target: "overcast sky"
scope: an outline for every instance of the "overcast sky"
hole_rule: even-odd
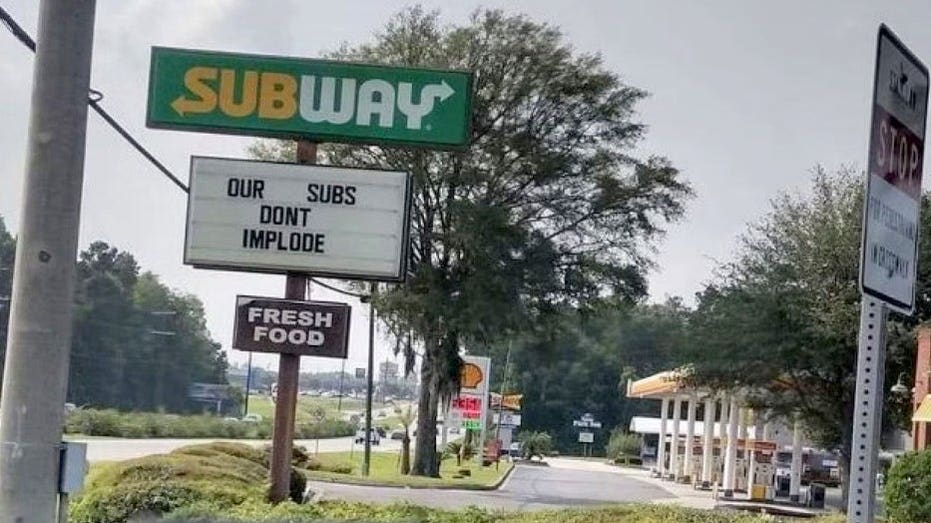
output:
[[[650,277],[651,300],[660,301],[674,294],[689,299],[709,277],[715,260],[728,260],[738,234],[767,208],[768,200],[783,190],[804,190],[811,166],[865,163],[876,30],[881,21],[889,25],[920,58],[931,61],[931,2],[811,1],[571,1],[543,0],[483,1],[423,1],[424,6],[440,9],[445,22],[460,23],[478,6],[497,7],[560,26],[576,49],[602,53],[606,65],[629,83],[653,93],[639,108],[639,116],[650,128],[640,152],[667,155],[693,185],[697,193],[683,222],[673,226],[659,247],[658,268]],[[150,46],[156,45],[312,57],[336,48],[342,42],[361,43],[380,29],[389,16],[410,3],[401,1],[98,0],[92,86],[106,94],[102,104],[175,173],[186,181],[190,154],[244,157],[248,139],[219,135],[149,130],[144,124]],[[91,112],[89,122],[80,246],[99,239],[133,253],[143,268],[157,273],[171,287],[196,294],[204,301],[211,334],[227,348],[230,344],[235,294],[281,296],[285,278],[192,269],[181,264],[186,196],[158,173]],[[9,34],[0,30],[0,214],[16,232],[20,207],[33,56]],[[348,368],[365,364],[367,310],[355,304]],[[38,1],[4,0],[0,2],[34,36]],[[303,370],[339,368],[339,361],[304,357]],[[275,367],[273,356],[257,355],[258,365]],[[314,298],[337,299],[336,295],[315,288]],[[388,357],[387,344],[379,343],[377,359]],[[246,355],[231,350],[232,361],[243,361]]]

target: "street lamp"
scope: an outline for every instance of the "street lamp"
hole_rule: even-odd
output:
[[[910,392],[910,390],[906,384],[905,386],[904,379],[907,373],[901,372],[897,379],[897,383],[890,388],[890,393],[900,396],[907,396]]]

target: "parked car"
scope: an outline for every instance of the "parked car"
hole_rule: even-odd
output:
[[[377,430],[373,428],[370,432],[370,443],[376,446],[380,445],[381,436],[379,434]],[[358,431],[355,436],[355,444],[365,444],[365,430],[363,429]]]
[[[242,419],[242,421],[247,422],[254,423],[258,423],[262,422],[263,418],[261,415],[252,413],[245,415]]]
[[[391,440],[403,440],[404,436],[404,431],[400,429],[396,429],[392,431],[391,430],[390,436],[389,436]]]

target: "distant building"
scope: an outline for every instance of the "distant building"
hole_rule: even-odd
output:
[[[378,376],[384,381],[393,381],[397,379],[399,374],[399,366],[397,363],[386,361],[379,363],[379,372]]]
[[[923,450],[931,447],[931,327],[921,327],[918,331],[916,365],[914,374],[915,378],[914,387],[912,391],[913,408],[912,425],[912,450]]]

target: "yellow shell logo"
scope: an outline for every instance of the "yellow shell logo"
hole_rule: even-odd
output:
[[[480,367],[472,363],[465,363],[461,370],[461,386],[467,388],[475,388],[483,381],[483,374]]]

